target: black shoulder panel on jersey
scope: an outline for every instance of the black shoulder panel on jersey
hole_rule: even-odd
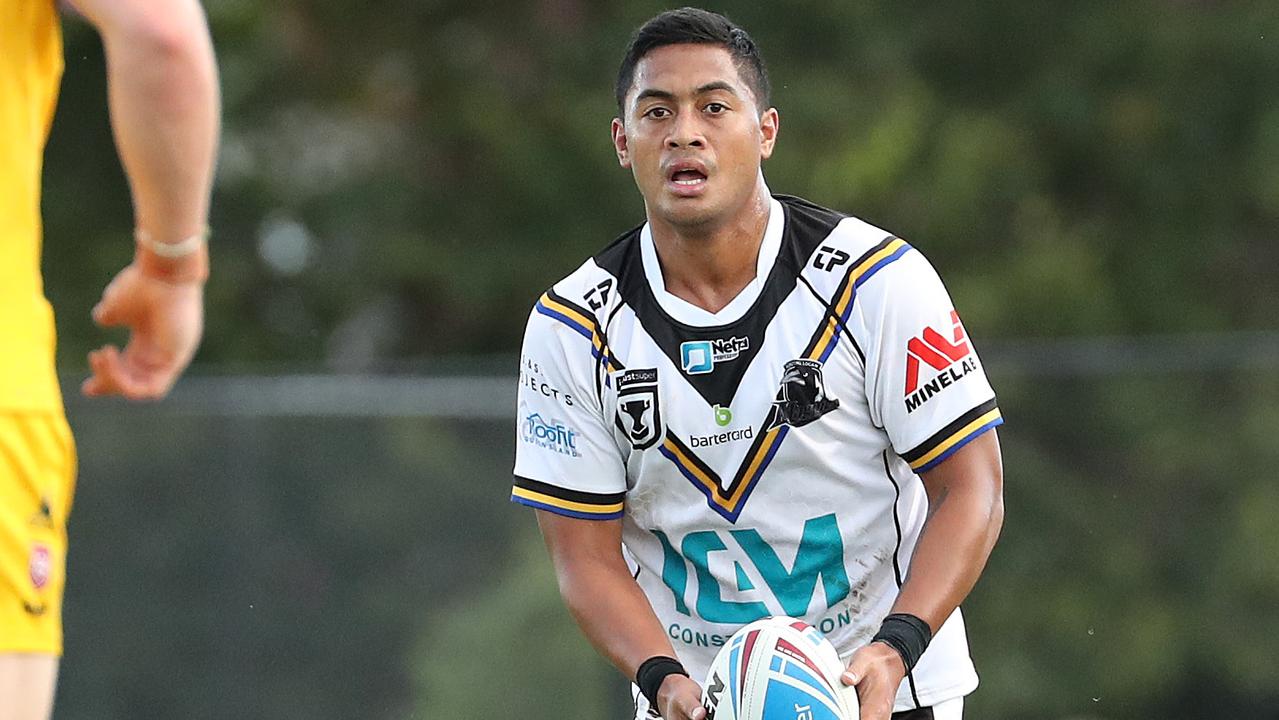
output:
[[[847,215],[823,207],[801,198],[785,195],[778,195],[774,198],[783,204],[786,218],[786,227],[780,254],[793,267],[793,274],[798,275],[809,262],[813,254],[834,229]]]
[[[628,278],[637,278],[642,281],[644,276],[639,240],[643,225],[631,229],[617,238],[593,257],[595,264],[618,279],[619,286],[625,286]]]
[[[768,326],[775,316],[778,308],[794,289],[798,276],[822,242],[845,216],[796,197],[779,195],[777,199],[783,207],[784,228],[778,257],[759,297],[740,320],[722,326],[698,327],[687,325],[672,318],[661,308],[645,277],[638,228],[623,236],[595,256],[596,264],[617,278],[619,292],[623,300],[632,308],[643,327],[676,367],[682,367],[681,344],[693,341],[727,342],[734,338],[747,340],[746,346],[733,361],[717,364],[711,372],[684,376],[709,405],[730,405],[743,376],[762,344]]]

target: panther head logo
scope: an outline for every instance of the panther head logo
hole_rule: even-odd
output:
[[[782,425],[802,427],[839,407],[839,400],[828,397],[824,385],[821,362],[805,359],[794,359],[785,364],[780,386],[770,416],[767,429],[771,430]]]

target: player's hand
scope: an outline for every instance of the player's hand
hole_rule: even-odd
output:
[[[667,676],[658,690],[657,699],[658,710],[664,720],[704,720],[707,712],[702,705],[700,685],[684,675],[673,674]]]
[[[123,352],[110,344],[88,354],[91,376],[82,383],[82,394],[91,397],[119,395],[132,400],[150,400],[164,397],[190,362],[199,344],[203,329],[203,282],[193,281],[174,283],[144,275],[135,263],[123,269],[105,289],[101,300],[92,310],[93,321],[101,327],[127,327],[131,333]]]
[[[847,669],[840,678],[844,684],[856,687],[860,709],[860,720],[890,720],[896,694],[906,672],[901,656],[890,646],[881,642],[873,642],[856,651],[851,658]]]

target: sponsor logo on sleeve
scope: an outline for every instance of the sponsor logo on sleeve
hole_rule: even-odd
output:
[[[743,352],[749,349],[749,337],[730,337],[708,340],[688,341],[681,344],[680,348],[681,360],[681,367],[686,374],[692,375],[705,374],[713,371],[716,364],[734,360]]]
[[[848,253],[831,246],[823,245],[819,249],[814,258],[813,264],[815,268],[830,272],[847,263],[851,257]]]
[[[618,396],[615,420],[617,426],[627,437],[635,449],[646,449],[655,445],[662,434],[657,370],[653,368],[627,370],[615,378]]]
[[[904,400],[907,412],[913,412],[941,391],[964,378],[978,367],[957,312],[952,309],[951,314],[953,325],[952,339],[948,339],[931,327],[925,327],[919,336],[911,338],[907,344]],[[932,377],[921,381],[921,374],[925,366],[931,369]]]
[[[578,432],[564,422],[554,419],[547,419],[540,412],[527,415],[521,425],[521,440],[533,446],[575,458],[582,456],[578,448]]]
[[[519,379],[521,386],[525,387],[534,393],[554,400],[561,403],[567,407],[574,407],[576,400],[572,394],[562,391],[543,377],[539,362],[525,355],[522,359]]]

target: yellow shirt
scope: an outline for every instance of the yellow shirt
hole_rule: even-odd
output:
[[[40,193],[43,152],[56,103],[63,64],[60,24],[54,0],[0,0],[0,411],[57,409],[61,401],[54,366],[55,335],[52,310],[44,297],[40,268],[41,246]]]

